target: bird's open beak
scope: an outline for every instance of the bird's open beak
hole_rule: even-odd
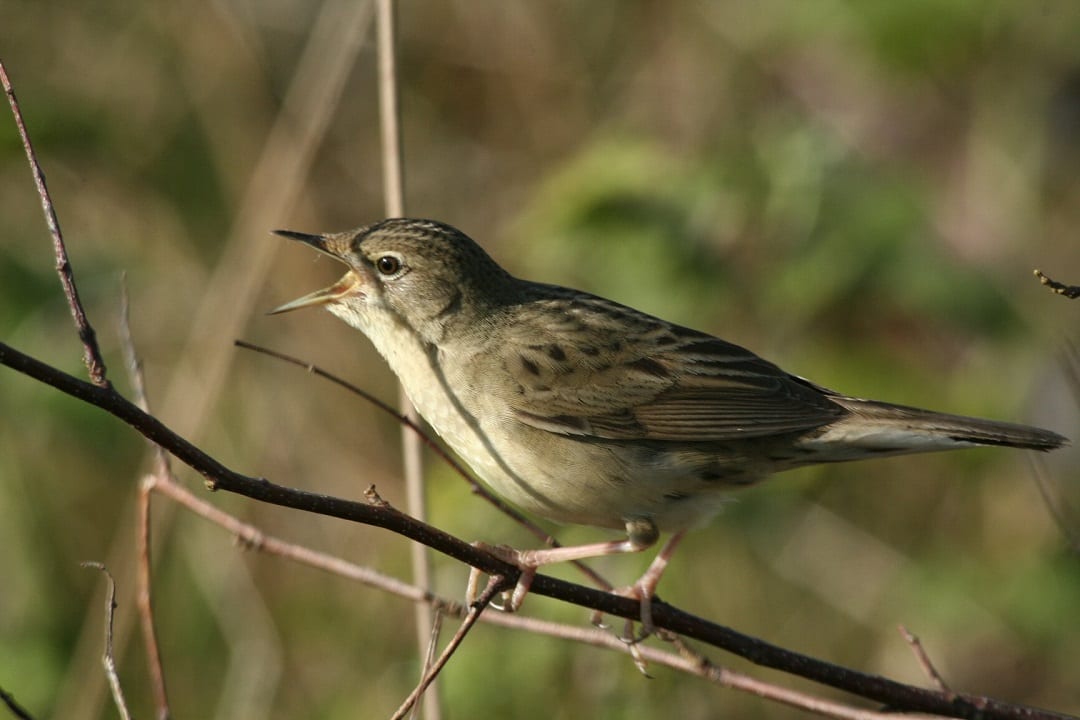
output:
[[[306,307],[326,304],[339,299],[354,291],[358,283],[359,279],[351,270],[337,282],[326,288],[314,292],[270,310],[267,314],[278,314]],[[274,230],[273,234],[300,241],[333,258],[343,262],[342,256],[332,237],[309,234],[288,230]]]
[[[306,307],[327,304],[348,295],[356,286],[355,278],[352,273],[349,273],[333,285],[314,292],[270,310],[267,314],[278,314]]]

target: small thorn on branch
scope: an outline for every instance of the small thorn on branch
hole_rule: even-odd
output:
[[[382,498],[377,491],[375,485],[370,485],[364,492],[364,497],[370,505],[377,507],[389,507],[389,503]]]

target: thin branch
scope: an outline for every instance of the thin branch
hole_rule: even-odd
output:
[[[171,498],[196,514],[222,527],[236,537],[244,547],[285,558],[338,575],[416,602],[427,602],[441,608],[443,612],[458,618],[463,615],[462,604],[443,600],[429,592],[421,591],[414,586],[365,567],[316,551],[266,535],[253,526],[243,522],[207,502],[192,495],[188,490],[169,478],[153,477],[153,489]]]
[[[431,605],[431,614],[433,618],[432,625],[427,635],[429,641],[422,665],[421,672],[421,678],[425,677],[431,670],[436,660],[436,654],[438,647],[438,641],[440,636],[445,615],[439,607]],[[409,715],[410,720],[414,720],[424,707],[422,694],[414,704]]]
[[[153,486],[152,476],[142,479],[137,496],[136,545],[136,604],[141,625],[157,719],[167,720],[171,717],[162,659],[154,621],[152,590],[151,561],[151,490]],[[133,387],[137,403],[143,411],[150,412],[142,366],[135,348],[130,326],[130,309],[126,281],[122,276],[121,287],[121,302],[119,322],[119,335],[125,366]],[[167,478],[171,472],[169,456],[159,444],[152,444],[157,474]]]
[[[480,596],[471,606],[468,614],[457,631],[433,666],[425,674],[421,681],[393,715],[391,720],[401,720],[409,711],[445,666],[496,594],[509,587],[504,577],[495,575],[489,578],[488,585]]]
[[[955,697],[955,693],[951,690],[930,659],[918,637],[901,624],[897,627],[899,632],[912,651],[918,663],[934,687],[949,697]]]
[[[376,0],[377,65],[385,212],[387,217],[404,217],[404,168],[396,55],[395,0]],[[426,520],[427,513],[420,440],[403,426],[400,432],[408,513],[420,520]],[[431,588],[432,572],[430,553],[424,546],[414,544],[409,548],[415,582],[423,588]],[[418,649],[422,657],[431,640],[428,632],[434,621],[430,609],[423,605],[416,605],[415,618]],[[420,418],[403,389],[399,386],[399,405],[405,415],[415,422]],[[441,714],[439,703],[435,701],[425,704],[424,713],[427,720],[437,720]]]
[[[707,660],[700,662],[696,657],[692,656],[680,658],[684,664],[665,663],[672,667],[697,675],[720,686],[752,694],[764,699],[779,703],[827,717],[845,720],[894,720],[898,717],[896,713],[868,710],[817,697],[788,688],[778,686],[713,664]],[[906,720],[914,720],[918,718],[940,718],[944,716],[918,713],[905,713],[902,717]]]
[[[162,658],[156,632],[153,608],[150,541],[151,493],[154,475],[147,475],[140,484],[137,501],[136,548],[137,553],[136,576],[137,581],[136,604],[138,610],[151,682],[157,720],[168,720],[171,716]]]
[[[102,563],[89,561],[81,563],[83,567],[98,569],[107,577],[108,588],[106,601],[105,614],[104,647],[102,661],[112,692],[114,701],[122,720],[131,720],[117,672],[113,647],[113,627],[116,604],[116,589],[113,577],[106,567]]]
[[[508,582],[516,582],[520,570],[436,528],[413,519],[383,503],[361,503],[285,487],[234,472],[115,392],[77,379],[0,342],[0,363],[103,409],[129,424],[149,439],[167,448],[173,455],[206,477],[209,489],[227,491],[272,504],[385,528],[490,574],[505,576]],[[954,717],[1005,718],[1062,718],[1067,716],[1043,710],[1020,707],[985,697],[961,694],[950,700],[939,693],[839,666],[781,648],[695,616],[655,599],[653,605],[654,626],[727,650],[760,665],[787,672],[907,711],[933,712]],[[532,583],[531,592],[628,619],[636,619],[641,615],[638,601],[538,574]]]
[[[142,365],[136,351],[130,325],[130,304],[125,275],[121,275],[121,297],[119,319],[119,337],[125,369],[132,384],[136,404],[145,412],[151,413]],[[155,457],[155,467],[158,474],[165,475],[172,474],[170,455],[159,444],[152,444]]]
[[[56,213],[47,187],[44,173],[38,161],[31,142],[14,89],[4,65],[0,60],[0,81],[7,96],[43,208],[46,223],[52,237],[57,270],[76,328],[79,338],[83,345],[83,358],[92,382],[98,386],[108,388],[110,384],[106,376],[106,369],[94,331],[88,320],[80,299]]]
[[[384,200],[387,217],[404,217],[404,192],[403,147],[401,133],[399,92],[397,76],[395,14],[394,0],[376,0],[376,26],[378,46],[378,82],[384,191]]]

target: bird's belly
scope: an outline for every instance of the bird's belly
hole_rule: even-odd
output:
[[[513,419],[504,420],[502,426],[490,427],[490,423],[472,423],[460,417],[438,417],[428,420],[446,442],[496,494],[524,510],[558,522],[622,529],[629,519],[649,518],[663,531],[676,531],[701,524],[716,515],[735,484],[745,483],[734,469],[729,479],[703,479],[699,469],[704,461],[716,465],[714,457],[687,457],[685,453],[660,451],[624,444],[596,442],[558,435],[522,425]]]

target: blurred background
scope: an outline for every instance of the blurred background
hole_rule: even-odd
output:
[[[791,371],[850,394],[1043,425],[1076,438],[1078,410],[1061,360],[1078,335],[1080,306],[1048,293],[1031,276],[1035,266],[1068,283],[1080,281],[1080,6],[1071,0],[1030,3],[911,0],[903,2],[402,1],[399,10],[407,213],[458,225],[517,275],[584,288],[746,346]],[[353,1],[101,2],[2,0],[0,45],[48,179],[87,309],[98,330],[114,382],[130,396],[116,331],[122,273],[126,273],[134,334],[158,417],[234,469],[322,493],[356,498],[368,484],[402,507],[399,428],[365,403],[300,370],[232,346],[237,337],[296,354],[395,402],[393,377],[362,336],[321,311],[266,317],[265,310],[336,280],[341,267],[267,233],[275,227],[334,232],[383,217],[371,4]],[[659,592],[679,607],[801,652],[916,684],[926,681],[895,626],[911,628],[954,688],[1080,714],[1080,574],[1076,449],[1046,457],[1046,491],[1065,521],[1055,522],[1024,453],[991,449],[800,470],[740,493],[721,517],[685,542]],[[4,368],[0,379],[0,684],[40,718],[112,718],[100,669],[103,578],[78,562],[106,561],[126,592],[117,611],[120,673],[137,714],[151,714],[144,654],[132,629],[133,497],[149,456],[142,438],[116,420]],[[156,618],[176,717],[344,718],[389,716],[417,680],[411,605],[350,582],[237,547],[226,533],[157,496],[154,501]],[[446,670],[441,684],[447,717],[598,718],[798,716],[794,712],[657,667],[647,682],[625,655],[479,626]],[[5,342],[82,377],[81,353],[55,275],[48,231],[8,112],[0,123],[0,334]],[[201,491],[201,479],[179,466],[180,476],[208,500],[271,533],[407,578],[408,544],[389,533]],[[427,466],[432,523],[462,537],[529,547],[533,539],[476,498],[439,463]],[[526,612],[585,625],[588,613],[530,596]],[[650,558],[629,556],[596,564],[617,584],[634,579]],[[460,598],[468,571],[437,560],[437,591]],[[713,661],[801,688],[820,691],[714,651]],[[588,528],[557,528],[566,543],[609,537]]]

